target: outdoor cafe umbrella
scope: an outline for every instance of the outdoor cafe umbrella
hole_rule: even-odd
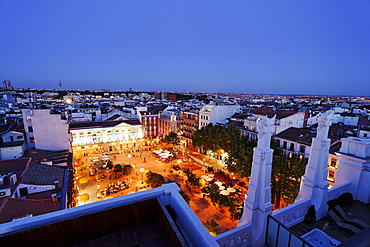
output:
[[[226,195],[225,196],[229,195],[229,192],[227,190],[223,190],[219,193],[222,195]]]
[[[219,190],[224,190],[226,188],[223,186],[219,186]]]
[[[84,187],[87,182],[88,184],[88,179],[86,178],[81,178],[79,181],[80,184]]]
[[[227,191],[231,193],[237,192],[236,191],[236,189],[234,188],[229,187],[228,189],[227,187]]]
[[[89,194],[87,193],[83,193],[83,194],[78,197],[80,197],[80,201],[84,201],[86,203],[90,198]]]
[[[219,187],[222,186],[223,183],[219,181],[215,182],[215,185],[216,183]]]

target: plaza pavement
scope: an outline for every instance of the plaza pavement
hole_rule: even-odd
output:
[[[166,163],[162,162],[152,154],[153,149],[166,148],[166,146],[159,146],[153,147],[151,151],[144,151],[131,153],[131,158],[129,158],[127,153],[124,154],[110,155],[110,160],[115,164],[122,164],[120,165],[131,164],[134,168],[135,174],[127,176],[123,176],[118,179],[114,178],[114,173],[109,171],[102,171],[106,174],[106,178],[97,182],[97,175],[90,176],[88,166],[94,164],[89,157],[100,157],[104,154],[90,154],[86,156],[79,155],[79,161],[84,164],[77,168],[76,178],[76,183],[79,188],[79,195],[86,193],[90,196],[89,200],[85,202],[80,201],[76,204],[78,206],[104,199],[108,199],[112,197],[123,196],[129,193],[133,193],[143,189],[151,189],[151,187],[145,183],[146,179],[145,175],[140,172],[140,168],[164,175],[165,181],[174,180],[181,185],[181,189],[191,198],[189,205],[202,222],[213,219],[219,224],[218,231],[222,233],[237,227],[237,220],[232,220],[229,212],[227,208],[212,203],[209,198],[202,198],[202,194],[199,189],[192,187],[189,191],[183,178],[187,176],[181,172],[176,172],[170,173],[171,167],[176,163]],[[115,183],[127,179],[132,183],[130,188],[114,194],[97,198],[97,191],[107,188],[110,183]],[[221,169],[221,162],[193,151],[183,151],[185,155],[178,155],[185,163],[189,161],[190,155],[200,160],[205,160],[204,164],[214,167],[216,169]],[[88,178],[88,183],[83,186],[79,184],[79,179],[83,177]],[[207,173],[203,169],[193,171],[198,177]],[[82,166],[86,168],[80,172]],[[108,178],[112,173],[112,179]]]

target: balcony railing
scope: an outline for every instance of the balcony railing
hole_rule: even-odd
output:
[[[290,227],[303,221],[306,213],[311,204],[311,202],[310,198],[308,198],[303,200],[276,211],[272,213],[272,216],[287,227],[289,228]]]
[[[214,238],[220,246],[225,247],[246,247],[250,246],[250,235],[251,227],[250,223],[245,225],[241,226],[226,232],[215,237]]]
[[[285,226],[289,228],[303,221],[308,209],[312,203],[310,198],[308,198],[298,202],[276,211],[272,213],[273,217]],[[220,246],[229,247],[250,246],[250,237],[251,225],[247,224],[224,233],[219,235],[214,238]],[[347,182],[328,190],[328,195],[327,199],[328,201],[333,199],[348,191],[350,186],[350,182]]]
[[[337,198],[344,193],[349,191],[349,188],[351,183],[349,182],[347,182],[340,185],[334,187],[328,190],[327,202],[328,201]]]

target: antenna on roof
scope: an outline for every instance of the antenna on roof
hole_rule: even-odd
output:
[[[62,84],[60,79],[59,81],[59,88],[61,91],[62,88]]]

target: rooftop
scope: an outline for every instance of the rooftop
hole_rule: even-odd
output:
[[[63,180],[64,172],[64,168],[56,167],[55,166],[43,165],[37,162],[31,162],[30,166],[27,168],[22,177],[20,183],[27,184],[48,185],[52,185],[57,181],[62,182]]]
[[[40,200],[39,201],[35,200],[22,199],[10,198],[5,198],[0,203],[0,224],[12,221],[13,218],[20,217],[28,214],[29,215],[35,216],[55,211],[59,210],[60,206],[58,202],[52,202]]]
[[[84,246],[149,246],[153,247],[160,246],[217,246],[216,242],[211,236],[200,221],[191,210],[178,192],[178,187],[174,184],[168,184],[159,188],[119,197],[50,213],[17,221],[6,223],[0,228],[0,240],[2,244],[16,246],[55,246],[56,242],[60,246],[73,246],[77,247]]]
[[[309,223],[303,220],[301,223],[297,224],[290,228],[291,231],[299,236],[301,236],[315,228],[317,228],[323,231],[328,235],[342,243],[344,243],[352,237],[357,237],[358,234],[356,234],[348,230],[339,227],[329,216],[325,216],[325,217],[315,222]],[[364,221],[370,225],[370,204],[366,204],[359,201],[353,201],[352,205],[344,206],[343,209],[350,214],[353,214],[353,216]],[[369,230],[369,228],[361,230],[364,231]],[[370,242],[367,243],[370,244]]]
[[[71,122],[69,126],[70,126],[70,129],[81,129],[86,128],[84,129],[91,128],[104,128],[113,127],[118,125],[122,123],[125,123],[131,125],[140,125],[140,121],[136,119],[128,119],[130,120],[111,121],[105,121],[79,122]]]
[[[19,158],[21,159],[5,160],[1,160],[0,163],[0,173],[14,172],[23,171],[26,167],[29,160],[29,158]]]

